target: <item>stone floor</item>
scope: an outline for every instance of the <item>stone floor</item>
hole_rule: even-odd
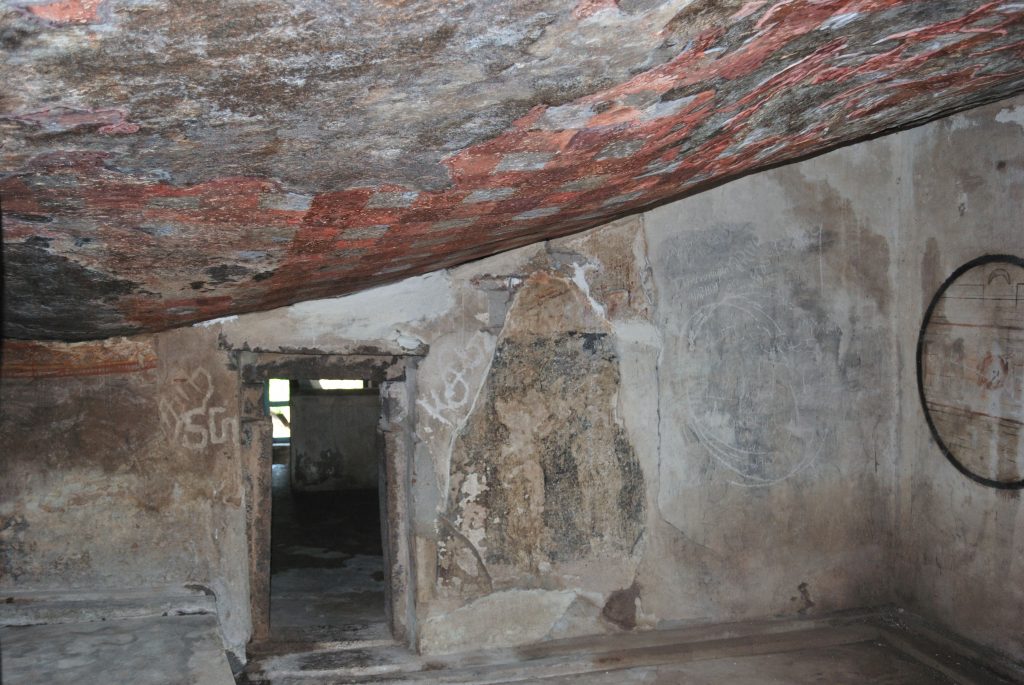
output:
[[[234,681],[219,633],[216,614],[168,616],[26,626],[11,626],[0,628],[0,656],[2,660],[2,684],[11,685],[233,685]]]
[[[420,656],[386,639],[310,643],[302,649],[265,647],[265,652],[253,654],[241,683],[276,685],[339,685],[343,683],[453,683],[494,684],[538,682],[554,685],[664,685],[683,683],[690,685],[779,685],[842,684],[918,685],[935,684],[989,685],[1023,682],[1021,668],[994,660],[985,652],[937,632],[910,628],[892,612],[856,612],[834,617],[693,627],[556,641],[522,648],[440,656]]]
[[[274,642],[297,642],[385,638],[387,633],[384,605],[384,570],[377,491],[354,491],[319,493],[293,493],[288,485],[288,466],[276,463],[273,468],[272,552],[271,567],[271,637]]]
[[[271,609],[271,642],[254,647],[240,683],[267,685],[335,685],[343,683],[508,683],[541,682],[553,685],[703,684],[756,685],[850,684],[913,685],[956,683],[975,685],[1012,682],[944,643],[898,627],[892,615],[869,611],[824,618],[694,627],[557,641],[515,649],[440,656],[420,656],[393,641],[387,631],[384,609],[384,577],[377,492],[292,494],[286,465],[275,464],[273,474]]]
[[[883,642],[867,641],[860,643],[817,649],[736,658],[714,659],[678,664],[671,664],[543,679],[551,685],[674,685],[680,683],[692,685],[789,685],[797,683],[899,685],[949,684],[956,681],[910,658]]]

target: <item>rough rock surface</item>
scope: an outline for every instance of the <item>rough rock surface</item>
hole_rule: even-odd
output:
[[[354,2],[341,7],[319,1],[243,3],[232,0],[62,0],[45,4],[16,0],[0,16],[3,158],[0,168],[5,260],[5,336],[76,340],[159,329],[351,291],[593,226],[743,173],[1014,93],[1024,87],[1024,8],[1018,3],[957,0],[592,1],[536,0],[513,3]]]

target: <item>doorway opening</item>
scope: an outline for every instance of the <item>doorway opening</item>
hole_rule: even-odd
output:
[[[271,549],[270,635],[274,642],[311,642],[350,639],[356,635],[373,640],[387,636],[384,591],[384,567],[379,490],[382,441],[379,436],[380,406],[378,383],[362,379],[290,379],[268,378],[265,400],[273,428]]]
[[[290,354],[243,351],[236,353],[241,381],[241,447],[247,486],[251,609],[254,643],[309,643],[392,638],[410,645],[414,589],[410,579],[408,500],[409,467],[413,445],[411,382],[416,356]]]

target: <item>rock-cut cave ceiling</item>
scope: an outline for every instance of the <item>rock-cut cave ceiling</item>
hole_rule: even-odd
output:
[[[372,0],[13,0],[3,10],[0,108],[6,337],[77,340],[155,330],[349,292],[587,228],[742,174],[1012,94],[1024,87],[1024,2],[957,0],[544,0],[492,1]]]

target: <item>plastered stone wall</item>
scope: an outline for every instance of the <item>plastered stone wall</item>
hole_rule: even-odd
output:
[[[111,593],[198,584],[214,592],[227,647],[241,655],[249,633],[249,614],[243,488],[238,457],[237,376],[227,368],[227,355],[217,347],[215,334],[205,329],[187,329],[155,336],[71,345],[47,345],[29,350],[6,346],[0,398],[0,547],[0,593],[15,592],[21,597],[54,592],[72,599],[85,590]]]
[[[621,221],[596,233],[540,244],[461,268],[356,295],[220,323],[224,344],[267,351],[289,346],[335,353],[368,348],[399,353],[429,349],[416,368],[416,445],[412,507],[419,648],[437,653],[476,646],[500,646],[637,625],[635,605],[630,598],[650,508],[645,474],[655,473],[653,433],[657,423],[656,393],[647,393],[633,380],[637,373],[653,388],[657,355],[648,338],[656,335],[650,321],[654,300],[641,217]],[[411,298],[424,304],[419,309],[388,314]],[[280,329],[294,332],[287,342],[278,337]],[[602,620],[608,598],[619,597]],[[517,621],[496,620],[513,614]]]
[[[225,345],[263,350],[301,348],[337,353],[369,346],[382,350],[428,350],[416,370],[416,447],[412,504],[417,646],[428,652],[503,646],[557,637],[769,616],[800,616],[888,602],[894,587],[892,547],[895,421],[898,389],[893,294],[898,185],[892,184],[893,146],[884,139],[757,176],[573,237],[549,241],[465,266],[345,298],[315,302],[219,323]]]
[[[754,616],[799,615],[886,602],[890,586],[891,483],[896,382],[890,282],[894,226],[892,214],[896,192],[890,182],[891,150],[886,141],[876,141],[789,167],[754,176],[648,214],[647,227],[658,295],[660,428],[657,504],[661,551],[652,555],[643,600],[660,618],[722,620]]]
[[[143,369],[127,374],[56,380],[4,379],[5,480],[0,515],[14,573],[4,566],[4,588],[199,581],[217,586],[227,635],[240,644],[248,630],[243,475],[228,441],[238,388],[227,350],[419,355],[408,379],[415,397],[410,516],[415,643],[426,652],[507,646],[551,638],[753,618],[805,616],[896,601],[1011,654],[1020,655],[1020,500],[967,483],[933,448],[915,402],[912,352],[920,313],[944,275],[977,252],[1020,249],[1019,100],[747,178],[607,226],[342,298],[310,302],[129,342],[149,347]],[[100,440],[88,426],[112,407],[117,415]],[[103,521],[114,533],[88,537]]]
[[[943,120],[895,138],[901,157],[901,177],[912,187],[901,207],[901,258],[898,273],[899,340],[902,369],[898,543],[900,552],[900,601],[921,614],[979,642],[993,646],[1018,659],[1024,659],[1024,515],[1020,490],[996,490],[965,477],[944,457],[929,432],[918,395],[915,370],[916,343],[925,310],[941,283],[961,265],[984,254],[1024,254],[1024,99],[1018,98]],[[1024,463],[1024,443],[1016,444],[1017,465]]]

